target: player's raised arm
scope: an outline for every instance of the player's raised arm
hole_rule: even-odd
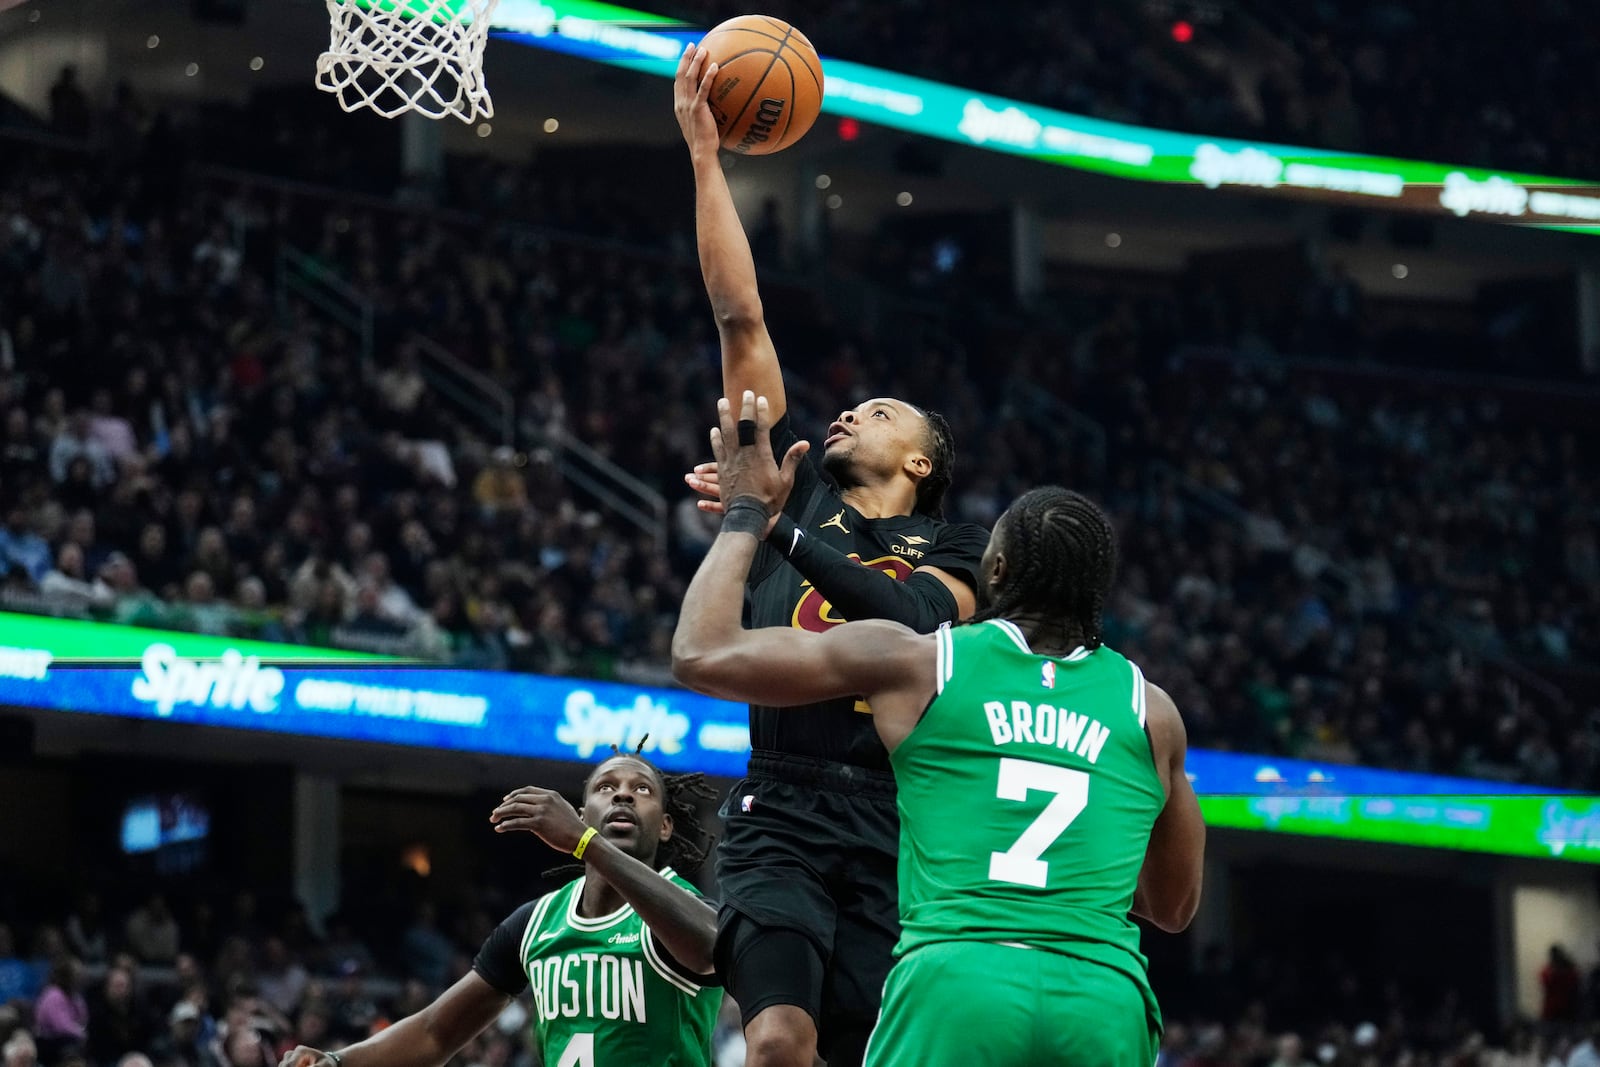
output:
[[[1168,932],[1180,932],[1188,926],[1197,911],[1201,895],[1206,829],[1194,790],[1185,773],[1187,738],[1181,716],[1171,698],[1160,688],[1146,682],[1147,715],[1153,750],[1167,794],[1167,801],[1153,827],[1135,895],[1133,913]]]
[[[720,138],[707,99],[717,68],[708,55],[689,45],[679,62],[674,92],[675,113],[690,150],[696,186],[696,232],[701,269],[719,333],[722,356],[724,395],[738,398],[746,389],[768,398],[774,423],[787,411],[787,404],[780,365],[765,323],[752,253],[718,157]]]

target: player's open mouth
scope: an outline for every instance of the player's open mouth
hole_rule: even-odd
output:
[[[825,449],[838,441],[843,440],[852,435],[840,424],[836,423],[830,426],[830,434],[824,442]]]
[[[638,828],[638,818],[631,812],[624,810],[617,810],[607,814],[603,824],[604,828],[611,831],[620,831]]]

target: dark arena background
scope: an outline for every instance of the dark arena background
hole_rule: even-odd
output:
[[[732,788],[750,751],[745,708],[674,687],[669,653],[681,597],[719,527],[686,486],[720,395],[717,333],[696,262],[693,176],[673,112],[671,75],[683,46],[741,9],[719,0],[637,0],[647,11],[577,0],[500,0],[482,64],[494,112],[467,122],[345,111],[313,82],[330,23],[322,0],[31,0],[0,12],[0,1057],[6,1067],[271,1067],[295,1045],[338,1050],[420,1009],[461,976],[500,919],[551,887],[562,858],[530,835],[495,835],[487,815],[511,788],[541,784],[572,797],[614,743]],[[1166,1025],[1160,1067],[1592,1067],[1600,1054],[1600,24],[1585,3],[1376,0],[1081,0],[1073,4],[770,0],[817,45],[828,80],[822,116],[800,142],[771,157],[722,156],[752,247],[797,429],[816,444],[841,404],[889,394],[925,399],[949,418],[958,447],[949,517],[988,526],[1029,486],[1066,484],[1103,504],[1122,542],[1105,639],[1172,695],[1189,729],[1189,770],[1210,830],[1201,910],[1185,934],[1143,933]],[[453,1067],[534,1067],[526,997],[451,1060]],[[745,1063],[738,1010],[726,1001],[713,1042],[716,1067]],[[715,899],[712,864],[690,876]]]

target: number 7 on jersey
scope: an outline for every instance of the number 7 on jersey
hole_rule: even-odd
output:
[[[1087,804],[1090,775],[1084,771],[1020,759],[1002,758],[999,762],[997,799],[1024,802],[1030,792],[1040,791],[1054,794],[1041,812],[1007,851],[991,853],[989,877],[994,880],[1043,889],[1047,884],[1049,864],[1040,858],[1082,812]]]

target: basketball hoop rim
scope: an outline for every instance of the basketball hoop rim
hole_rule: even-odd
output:
[[[434,120],[453,116],[468,124],[495,113],[481,67],[498,0],[324,0],[330,17],[330,45],[317,57],[315,85],[336,97],[345,112],[367,109],[390,119],[412,111]]]

